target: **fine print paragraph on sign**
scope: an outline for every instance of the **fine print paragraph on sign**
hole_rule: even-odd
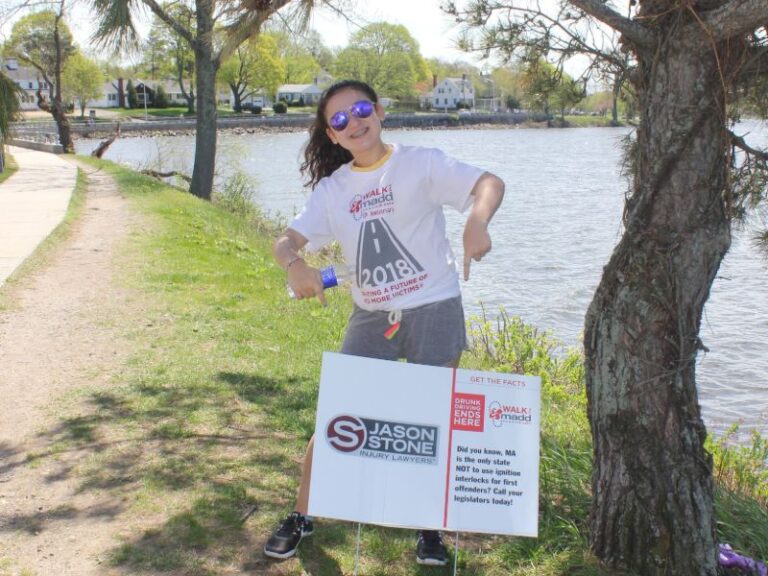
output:
[[[537,537],[540,406],[540,382],[539,377],[427,366],[324,353],[316,423],[309,505],[310,515],[379,525]]]

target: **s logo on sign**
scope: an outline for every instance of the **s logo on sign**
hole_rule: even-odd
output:
[[[341,415],[330,421],[326,430],[326,437],[330,445],[335,449],[342,452],[352,452],[360,448],[365,444],[366,438],[366,428],[363,422],[359,419],[353,416]]]

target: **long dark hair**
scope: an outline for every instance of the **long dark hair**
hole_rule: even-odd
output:
[[[342,165],[348,163],[353,158],[350,152],[339,145],[332,142],[326,132],[328,125],[325,116],[327,104],[331,97],[345,89],[352,89],[365,94],[375,105],[378,101],[377,93],[367,84],[356,80],[344,80],[336,83],[327,88],[322,94],[318,104],[316,116],[309,130],[310,137],[304,151],[304,161],[301,166],[301,172],[303,176],[307,177],[306,186],[312,188],[323,178],[331,174]]]

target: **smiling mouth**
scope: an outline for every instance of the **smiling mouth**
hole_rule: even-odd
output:
[[[368,127],[363,127],[350,135],[351,138],[357,138],[363,135],[368,131]]]

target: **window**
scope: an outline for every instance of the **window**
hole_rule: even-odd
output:
[[[33,84],[30,80],[30,82],[28,82],[28,88],[31,89],[33,88]]]

